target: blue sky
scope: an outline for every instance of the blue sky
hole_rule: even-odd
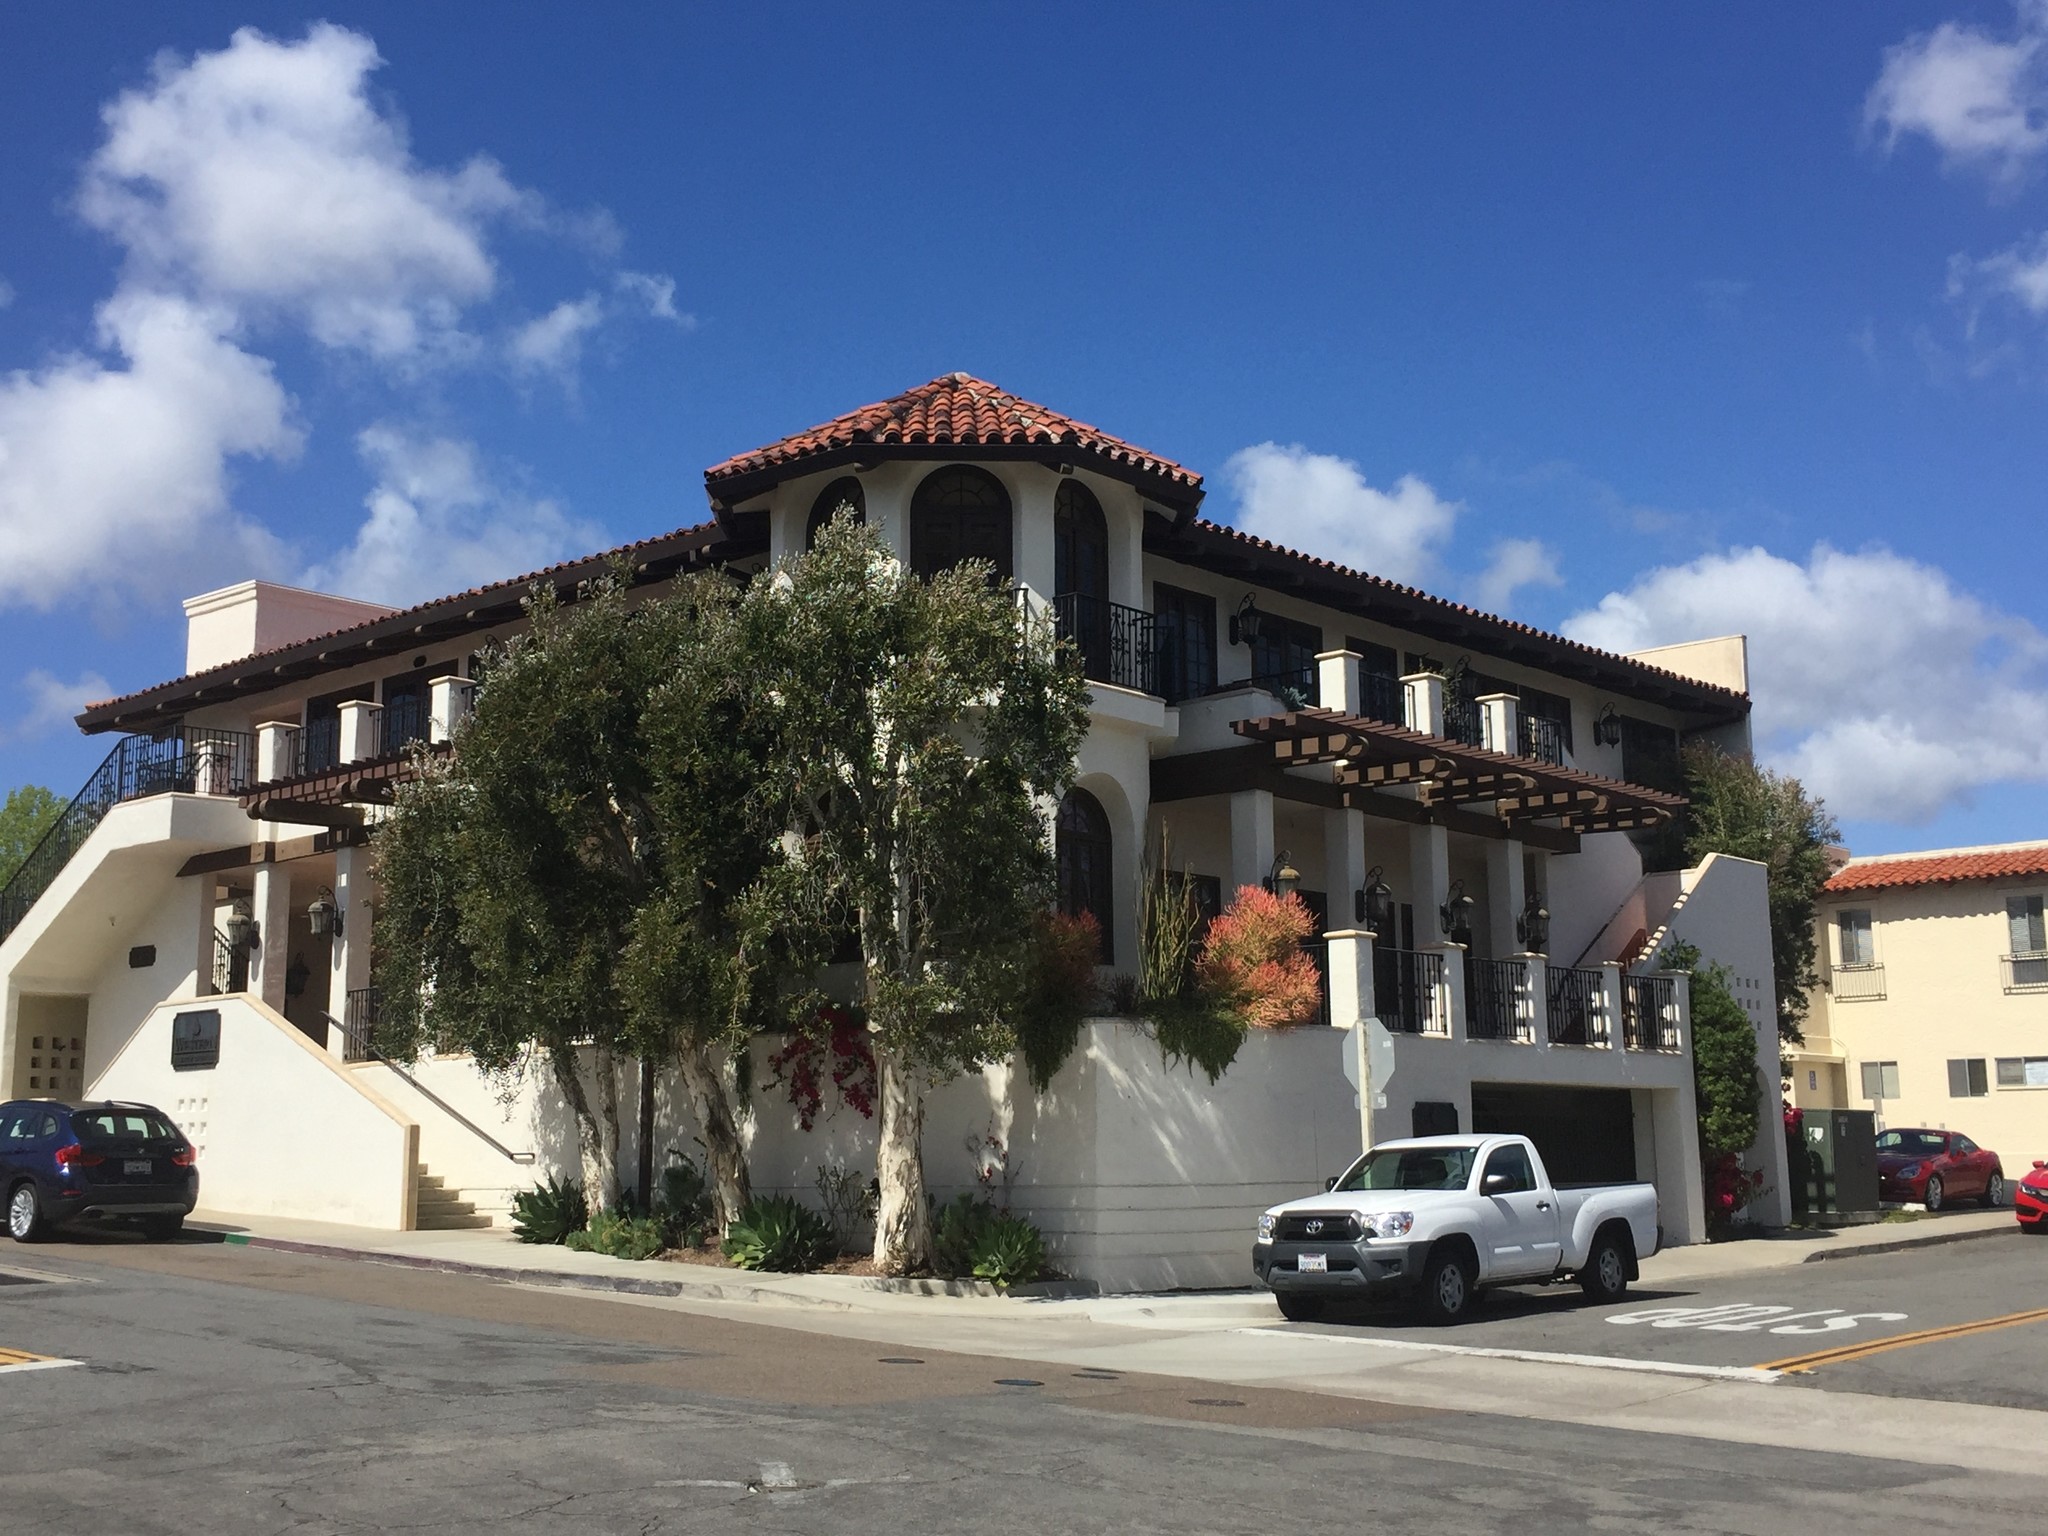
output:
[[[702,518],[705,465],[952,368],[982,375],[1206,472],[1211,515],[1616,647],[1749,632],[1763,753],[1827,793],[1859,851],[2048,836],[2048,654],[2041,580],[2048,291],[2048,3],[1980,5],[1181,8],[908,4],[841,17],[808,5],[624,11],[477,4],[220,7],[6,8],[0,25],[0,782],[75,787],[105,750],[68,725],[75,704],[182,671],[181,596],[255,573],[410,601]]]

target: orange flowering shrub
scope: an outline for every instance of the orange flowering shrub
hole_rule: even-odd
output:
[[[1283,898],[1256,886],[1242,886],[1228,908],[1211,923],[1195,967],[1196,983],[1250,1028],[1282,1028],[1315,1021],[1321,1005],[1321,986],[1314,959],[1300,947],[1315,931],[1309,909],[1293,893]]]

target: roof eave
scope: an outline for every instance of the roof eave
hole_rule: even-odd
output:
[[[1068,463],[1130,484],[1149,500],[1173,511],[1175,526],[1183,526],[1197,511],[1206,492],[1199,482],[1191,484],[1170,473],[1133,464],[1109,451],[1073,443],[1041,443],[901,442],[875,441],[854,443],[797,454],[774,463],[746,469],[706,471],[705,484],[716,508],[734,508],[789,480],[842,467],[868,468],[886,461],[947,462],[1035,462],[1054,467]]]

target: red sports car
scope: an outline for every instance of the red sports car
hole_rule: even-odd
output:
[[[1890,1129],[1877,1136],[1876,1145],[1880,1200],[1923,1204],[1930,1212],[1944,1209],[1960,1199],[1971,1198],[1988,1207],[2004,1203],[2003,1168],[1996,1153],[1982,1150],[1961,1133],[1928,1129]]]
[[[2037,1161],[2015,1189],[2015,1214],[2022,1229],[2038,1235],[2048,1235],[2048,1162]]]

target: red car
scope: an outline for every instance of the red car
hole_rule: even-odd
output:
[[[2048,1235],[2048,1162],[2035,1161],[2031,1172],[2025,1176],[2015,1190],[2015,1214],[2022,1229],[2038,1235]]]
[[[1982,1150],[1960,1133],[1928,1129],[1891,1129],[1875,1138],[1880,1200],[1923,1204],[1930,1212],[1944,1209],[1961,1199],[1974,1198],[1987,1208],[2004,1203],[2003,1168],[1996,1153]]]

